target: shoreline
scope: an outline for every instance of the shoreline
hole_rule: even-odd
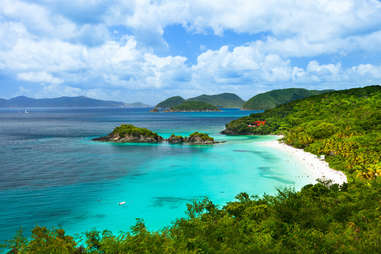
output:
[[[278,139],[270,141],[256,142],[255,144],[272,148],[282,151],[288,154],[301,164],[305,169],[306,174],[311,175],[316,182],[317,179],[328,180],[332,180],[332,184],[340,184],[347,183],[347,177],[343,172],[332,169],[326,161],[318,158],[318,156],[308,152],[306,152],[302,149],[295,148],[289,145],[280,142],[279,139],[283,136],[276,136]]]

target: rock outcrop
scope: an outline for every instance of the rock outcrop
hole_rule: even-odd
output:
[[[161,143],[164,139],[156,133],[153,132],[145,128],[136,127],[130,124],[124,124],[115,128],[112,133],[106,136],[92,139],[95,141],[111,142],[122,143]]]
[[[171,144],[190,144],[203,145],[221,143],[221,142],[216,141],[211,137],[208,134],[196,132],[192,133],[189,137],[177,136],[173,134],[167,139],[163,138],[157,134],[145,128],[136,127],[130,124],[124,124],[115,128],[112,133],[111,133],[106,136],[92,139],[95,141],[109,142],[122,143],[159,143],[165,141]]]
[[[186,139],[185,138],[181,136],[177,136],[173,134],[167,139],[168,143],[173,144],[180,144],[184,143]]]

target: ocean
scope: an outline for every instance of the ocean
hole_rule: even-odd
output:
[[[260,145],[260,142],[276,139],[271,136],[225,136],[220,134],[225,124],[232,120],[254,112],[231,109],[225,109],[221,112],[177,113],[152,113],[147,109],[79,109],[35,108],[26,114],[23,109],[0,109],[0,241],[10,239],[21,227],[27,236],[34,226],[61,227],[71,234],[77,234],[94,229],[100,230],[107,229],[115,233],[130,230],[138,218],[143,219],[149,230],[160,230],[174,222],[177,218],[186,217],[186,204],[207,197],[219,206],[234,200],[234,196],[244,191],[252,195],[275,194],[278,189],[287,187],[299,189],[313,179],[296,177],[304,174],[303,167],[283,153]],[[129,123],[152,130],[167,138],[173,133],[177,135],[188,135],[194,131],[205,132],[218,140],[225,140],[225,143],[213,145],[125,144],[94,142],[92,138],[108,134],[115,127],[123,123]],[[118,202],[126,202],[122,207]]]

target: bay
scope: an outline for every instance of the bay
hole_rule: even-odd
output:
[[[227,122],[254,112],[231,109],[225,109],[221,112],[177,113],[152,113],[145,109],[78,109],[36,108],[25,114],[23,109],[0,109],[0,240],[10,239],[21,226],[28,233],[36,224],[51,227],[62,227],[70,233],[78,233],[93,229],[101,230],[108,229],[116,233],[122,230],[126,231],[135,224],[137,217],[143,219],[149,229],[158,230],[168,226],[178,218],[185,217],[186,204],[207,197],[220,206],[235,199],[233,197],[243,191],[253,195],[274,194],[278,188],[290,187],[299,189],[310,181],[307,177],[301,178],[297,176],[304,175],[302,166],[292,160],[285,154],[261,146],[259,142],[275,139],[270,136],[225,136],[220,134]],[[148,128],[167,138],[173,133],[177,135],[188,135],[195,131],[205,132],[217,139],[227,141],[226,143],[208,146],[157,144],[117,144],[93,142],[91,138],[107,134],[122,123],[128,123]],[[122,207],[118,202],[127,202]]]

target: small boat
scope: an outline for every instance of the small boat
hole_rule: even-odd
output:
[[[119,201],[118,205],[121,206],[126,204],[126,202],[124,201],[120,202]]]
[[[25,114],[29,114],[30,113],[26,108],[24,111]]]

